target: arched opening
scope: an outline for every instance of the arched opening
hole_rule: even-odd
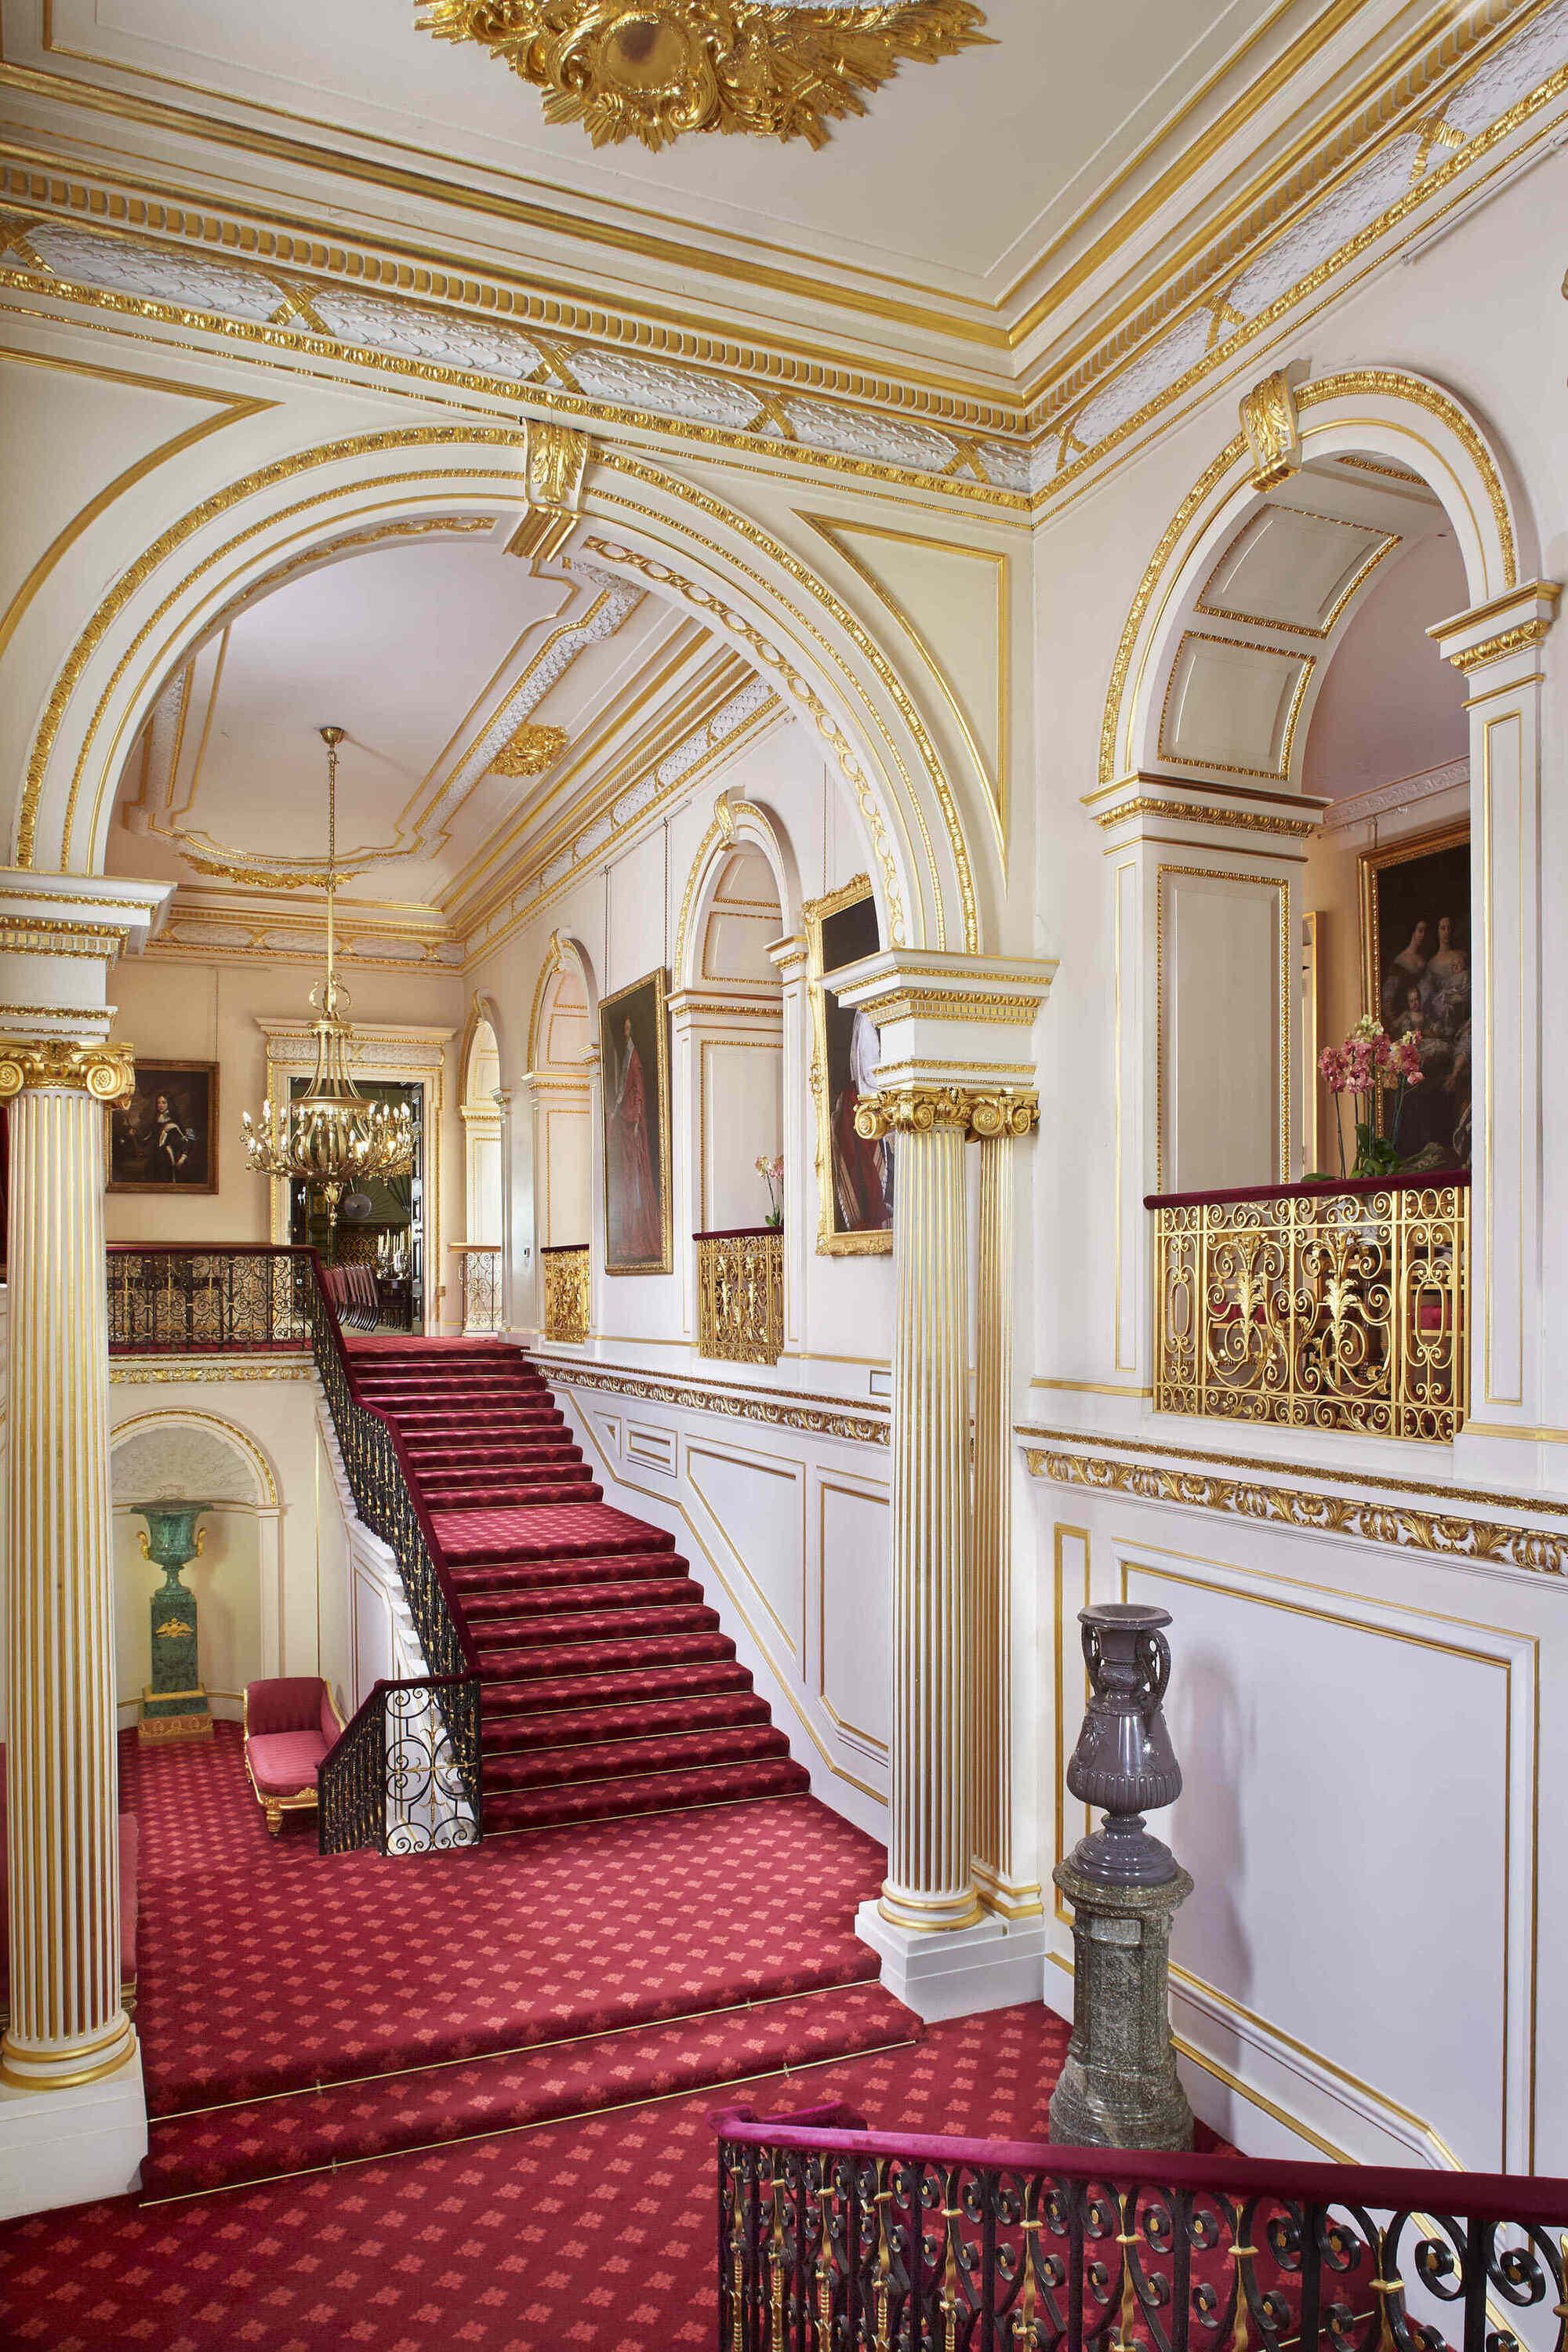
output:
[[[723,1007],[731,993],[743,992],[747,1004],[781,1006],[781,991],[767,952],[784,928],[777,887],[766,859],[757,848],[744,846],[723,859],[709,904],[697,960],[697,980],[712,985],[712,1011],[705,1014],[700,1050],[700,1198],[694,1205],[697,1230],[763,1227],[782,1210],[783,1028],[754,1018],[726,1023]]]
[[[466,1239],[459,1252],[462,1330],[467,1334],[491,1333],[503,1328],[502,1255],[504,1224],[500,1049],[493,1024],[477,1003],[472,1013],[463,1065],[461,1115],[465,1167]]]

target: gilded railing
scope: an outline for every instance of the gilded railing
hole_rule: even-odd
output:
[[[458,1262],[462,1314],[461,1328],[466,1337],[499,1334],[504,1328],[501,1251],[499,1246],[470,1244],[451,1244]]]
[[[847,2106],[823,2106],[770,2118],[742,2105],[716,2116],[719,2326],[722,2352],[823,2352],[823,2347],[909,2347],[909,2352],[1568,2352],[1563,2253],[1568,2188],[1565,2180],[1058,2147],[869,2132]]]
[[[544,1289],[544,1336],[549,1340],[584,1343],[589,1336],[590,1299],[590,1251],[588,1245],[551,1245],[542,1249]]]
[[[699,1351],[703,1358],[773,1365],[782,1352],[784,1330],[784,1237],[782,1229],[766,1227],[709,1232],[696,1234],[698,1278]]]
[[[392,1549],[428,1675],[416,1682],[379,1685],[353,1718],[320,1771],[319,1832],[323,1853],[367,1843],[400,1853],[478,1842],[482,1826],[479,1657],[449,1590],[438,1545],[408,1470],[401,1438],[384,1415],[362,1399],[337,1311],[324,1288],[317,1252],[302,1247],[233,1244],[195,1250],[174,1245],[110,1244],[107,1266],[110,1353],[310,1351],[320,1377],[357,1515]],[[374,1784],[379,1759],[380,1801]]]
[[[1155,1265],[1154,1408],[1163,1412],[1447,1442],[1463,1423],[1468,1409],[1468,1172],[1389,1178],[1193,1195],[1153,1195]]]

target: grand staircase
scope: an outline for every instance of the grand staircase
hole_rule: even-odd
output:
[[[351,1343],[362,1395],[397,1427],[481,1665],[485,1829],[488,1834],[803,1793],[809,1784],[669,1535],[606,1505],[549,1388],[521,1349],[500,1342]]]

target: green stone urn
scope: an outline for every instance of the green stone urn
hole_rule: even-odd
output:
[[[134,1506],[148,1528],[140,1537],[142,1554],[163,1570],[165,1581],[151,1596],[152,1682],[144,1687],[140,1736],[144,1742],[212,1738],[210,1706],[199,1675],[196,1600],[181,1580],[182,1570],[202,1551],[205,1532],[195,1522],[211,1507],[204,1502],[168,1502]]]

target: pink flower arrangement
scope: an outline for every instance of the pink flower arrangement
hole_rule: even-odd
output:
[[[766,1222],[773,1229],[782,1227],[783,1220],[782,1192],[784,1164],[784,1158],[781,1154],[770,1160],[766,1155],[758,1155],[754,1163],[757,1172],[762,1175],[768,1189],[770,1207]]]
[[[1367,1115],[1356,1120],[1357,1153],[1352,1174],[1367,1177],[1387,1173],[1398,1165],[1398,1137],[1406,1087],[1423,1082],[1420,1031],[1413,1031],[1398,1039],[1389,1038],[1378,1019],[1363,1014],[1342,1045],[1325,1047],[1319,1057],[1319,1070],[1335,1102],[1341,1174],[1344,1174],[1344,1147],[1339,1099],[1345,1093],[1358,1098],[1397,1088],[1392,1138],[1379,1137],[1375,1110],[1369,1105]]]

